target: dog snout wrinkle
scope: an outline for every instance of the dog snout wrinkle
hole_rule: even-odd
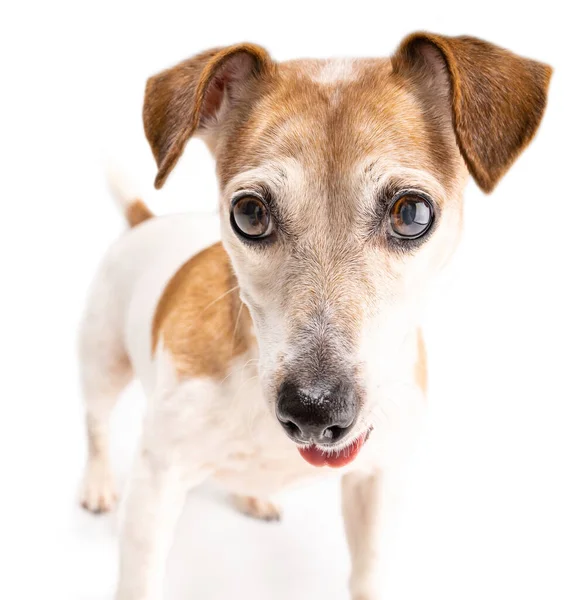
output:
[[[331,386],[318,386],[313,389],[299,387],[295,382],[285,381],[279,391],[277,403],[277,417],[288,436],[296,442],[306,444],[314,443],[328,445],[337,443],[348,433],[355,423],[357,415],[357,405],[352,385],[341,383]]]

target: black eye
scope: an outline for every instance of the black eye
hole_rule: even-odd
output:
[[[273,222],[268,208],[264,201],[257,196],[249,195],[244,195],[234,200],[232,205],[231,214],[231,224],[238,234],[246,238],[253,239],[264,238],[271,234],[273,229]]]
[[[391,227],[394,233],[399,237],[407,239],[414,239],[423,235],[430,227],[433,221],[434,214],[431,202],[426,198],[414,192],[402,192],[396,199],[390,210],[389,217]]]

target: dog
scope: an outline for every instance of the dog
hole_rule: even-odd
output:
[[[283,489],[337,468],[342,477],[342,509],[351,556],[350,596],[355,600],[377,600],[383,526],[388,522],[393,494],[424,409],[427,383],[426,355],[419,320],[427,289],[453,253],[461,233],[463,190],[470,174],[484,192],[490,193],[536,132],[545,110],[551,68],[475,38],[416,33],[403,40],[392,58],[274,61],[263,48],[249,43],[209,50],[148,79],[143,108],[144,130],[159,168],[154,185],[160,189],[193,135],[203,139],[215,158],[220,192],[220,243],[198,228],[190,215],[155,217],[139,198],[125,198],[125,215],[131,227],[109,250],[94,280],[80,330],[80,364],[88,437],[88,456],[81,501],[92,512],[110,511],[116,498],[109,465],[107,424],[118,395],[135,375],[141,382],[148,400],[137,459],[126,491],[121,532],[117,600],[147,600],[161,597],[164,565],[172,534],[188,490],[210,478],[231,491],[241,511],[264,520],[280,518],[273,498]]]

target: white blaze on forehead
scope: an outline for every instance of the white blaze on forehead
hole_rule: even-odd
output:
[[[355,79],[358,71],[355,67],[356,59],[345,58],[341,59],[330,59],[322,64],[319,71],[312,77],[313,81],[323,84],[332,84],[341,82],[350,81]]]

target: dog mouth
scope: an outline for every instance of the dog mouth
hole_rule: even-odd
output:
[[[338,468],[343,467],[351,463],[357,456],[368,439],[373,427],[360,435],[352,441],[346,446],[337,450],[313,444],[305,447],[298,447],[299,452],[305,461],[314,466],[319,467],[327,466],[333,468]]]

